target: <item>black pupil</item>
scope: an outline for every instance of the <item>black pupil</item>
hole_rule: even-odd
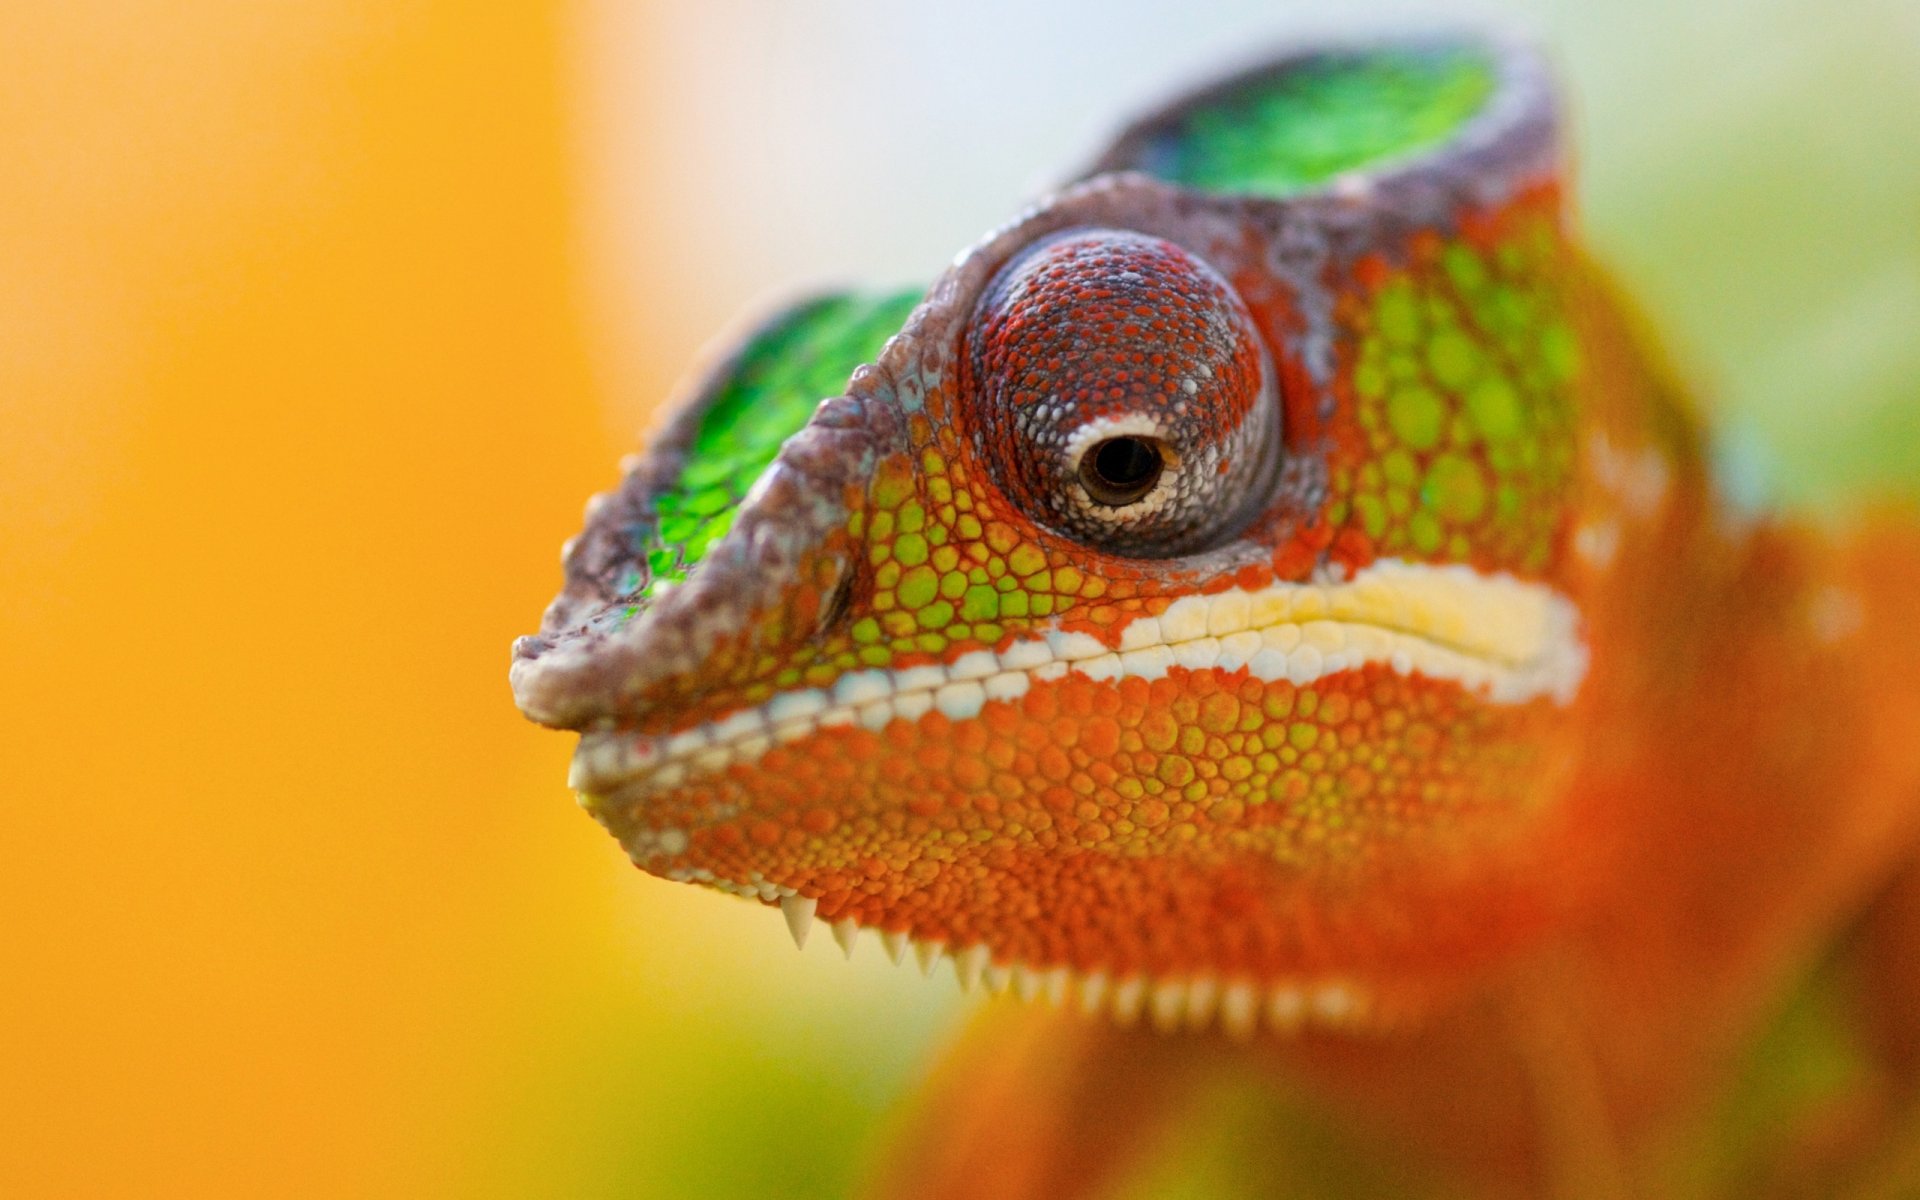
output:
[[[1147,493],[1157,480],[1163,465],[1160,451],[1151,442],[1135,437],[1117,437],[1100,442],[1084,460],[1083,479],[1095,501],[1111,505],[1131,503]]]

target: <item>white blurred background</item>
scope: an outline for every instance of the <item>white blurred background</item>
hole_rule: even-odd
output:
[[[663,366],[622,353],[640,328],[690,352],[747,306],[816,281],[916,282],[1083,161],[1125,115],[1262,48],[1327,30],[1490,24],[1527,31],[1565,65],[1585,213],[1594,243],[1677,344],[1683,362],[1768,443],[1798,448],[1778,472],[1789,495],[1804,499],[1832,481],[1883,477],[1870,445],[1920,427],[1920,13],[1912,0],[1633,0],[1483,3],[1227,0],[1198,3],[875,3],[862,0],[725,0],[695,5],[640,5],[593,0],[581,9],[583,213],[588,242],[618,250],[588,264],[593,312],[621,428],[654,401]]]

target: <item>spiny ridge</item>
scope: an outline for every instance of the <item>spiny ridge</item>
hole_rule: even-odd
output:
[[[898,966],[911,951],[922,972],[930,977],[942,960],[951,959],[959,987],[968,993],[981,986],[992,995],[1010,993],[1025,1002],[1042,1002],[1092,1018],[1103,1016],[1126,1028],[1143,1023],[1160,1033],[1220,1031],[1233,1040],[1248,1040],[1263,1027],[1274,1034],[1290,1034],[1310,1026],[1349,1029],[1378,1028],[1391,1022],[1366,989],[1352,982],[1328,979],[1266,983],[1211,974],[1158,978],[1132,974],[1116,978],[1101,970],[1077,971],[1064,965],[1045,967],[995,961],[989,948],[980,942],[954,947],[940,940],[911,937],[905,930],[876,930],[885,953]],[[817,910],[817,900],[789,894],[779,903],[796,946],[803,946]],[[840,918],[830,925],[836,945],[850,958],[864,928],[851,918]]]

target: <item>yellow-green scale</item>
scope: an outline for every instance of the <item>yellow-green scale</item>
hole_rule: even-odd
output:
[[[1514,568],[1534,570],[1546,559],[1554,526],[1551,498],[1561,493],[1571,466],[1571,384],[1578,365],[1573,335],[1552,297],[1558,250],[1549,230],[1537,220],[1516,232],[1491,254],[1458,240],[1396,274],[1373,294],[1352,372],[1357,418],[1370,454],[1352,479],[1352,510],[1359,527],[1383,554],[1467,559],[1482,555]]]

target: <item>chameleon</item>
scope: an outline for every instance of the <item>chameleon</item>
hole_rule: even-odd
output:
[[[1070,1197],[1156,1195],[1154,1146],[1221,1137],[1243,1195],[1522,1196],[1913,1195],[1920,1187],[1920,900],[1920,525],[1895,506],[1825,523],[1753,506],[1716,463],[1715,443],[1654,334],[1583,248],[1570,194],[1562,99],[1541,51],[1494,34],[1307,44],[1177,99],[1127,126],[1085,169],[965,251],[925,291],[823,293],[778,310],[709,366],[564,551],[565,586],[510,667],[516,703],[535,722],[580,733],[569,784],[643,871],[779,907],[797,941],[818,921],[849,950],[859,935],[1027,1003],[990,1005],[936,1068],[873,1177],[874,1196]]]

